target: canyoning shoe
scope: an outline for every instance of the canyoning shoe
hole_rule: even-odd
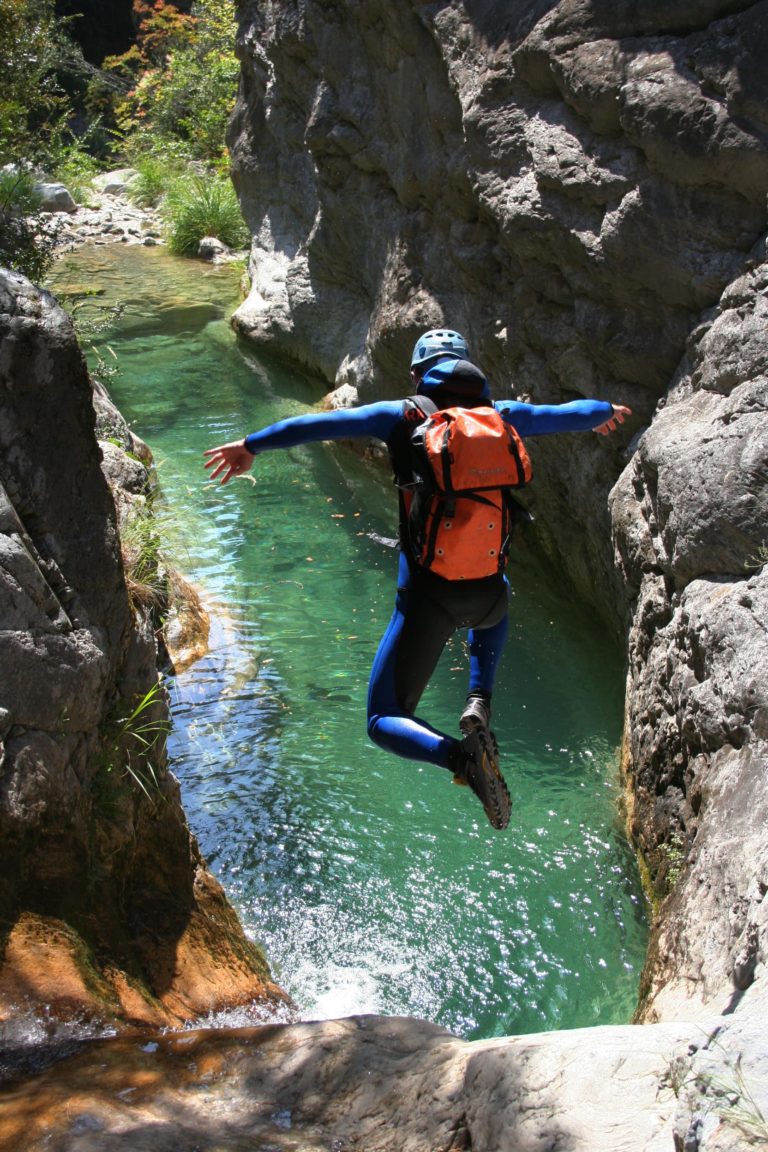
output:
[[[454,768],[454,780],[469,786],[478,798],[492,827],[501,831],[508,826],[511,813],[511,801],[509,791],[498,764],[498,748],[493,734],[485,728],[479,728],[465,736],[457,746],[457,762]]]
[[[472,695],[467,698],[466,704],[459,721],[459,729],[465,736],[479,729],[490,730],[491,709],[489,700],[482,696]]]

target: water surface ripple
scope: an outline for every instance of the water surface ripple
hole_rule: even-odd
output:
[[[235,340],[227,323],[237,295],[237,274],[171,258],[159,249],[114,247],[78,250],[57,264],[54,290],[86,284],[125,304],[123,319],[100,343],[114,350],[122,372],[111,391],[122,412],[155,454],[162,495],[160,507],[168,553],[215,607],[211,652],[172,683],[174,727],[170,747],[190,824],[250,933],[263,944],[277,981],[295,998],[304,1019],[370,1012],[421,1016],[469,1038],[628,1021],[633,1011],[648,928],[638,876],[618,819],[618,766],[623,680],[619,653],[607,646],[598,621],[513,562],[510,642],[498,683],[494,721],[515,806],[508,833],[493,833],[474,798],[438,770],[395,759],[367,743],[364,716],[367,677],[376,645],[390,615],[396,557],[379,539],[395,533],[395,502],[385,473],[334,446],[318,445],[261,456],[250,475],[221,489],[208,482],[200,466],[202,449],[311,406],[318,391],[307,380],[265,363]],[[448,649],[422,708],[436,725],[455,731],[465,684],[466,652],[458,640]]]

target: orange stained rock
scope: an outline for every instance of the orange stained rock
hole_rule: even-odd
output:
[[[83,1042],[77,1054],[56,1064],[36,1076],[0,1091],[0,1147],[5,1152],[39,1152],[46,1148],[68,1148],[80,1129],[92,1131],[96,1139],[99,1131],[124,1132],[147,1123],[158,1131],[164,1117],[175,1123],[182,1108],[193,1122],[197,1101],[224,1085],[225,1079],[238,1082],[238,1064],[248,1059],[248,1054],[279,1035],[280,1025],[254,1028],[168,1033],[146,1032],[127,1037]],[[142,1148],[152,1148],[152,1140],[140,1143]]]
[[[133,963],[133,972],[126,971],[115,958],[100,961],[72,926],[56,919],[29,913],[22,914],[10,930],[0,957],[0,1022],[24,1006],[39,1014],[44,1005],[46,1014],[60,1020],[92,1019],[122,1027],[139,1028],[182,1025],[209,1013],[255,1003],[289,1006],[289,998],[270,980],[268,971],[254,946],[247,941],[215,878],[200,868],[196,885],[198,901],[178,939],[143,945],[139,964]],[[156,974],[169,972],[162,987],[156,987]]]

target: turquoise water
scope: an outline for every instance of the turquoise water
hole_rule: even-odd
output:
[[[508,833],[493,833],[474,797],[440,770],[392,758],[368,743],[364,728],[368,669],[391,610],[396,554],[375,538],[395,534],[395,503],[386,470],[327,444],[259,456],[251,474],[220,489],[202,471],[202,450],[313,404],[318,387],[300,376],[266,363],[236,341],[226,321],[237,299],[237,273],[173,259],[159,249],[111,247],[73,253],[57,265],[54,287],[94,284],[126,305],[122,320],[96,343],[115,352],[122,372],[111,390],[123,414],[156,454],[167,552],[201,589],[214,614],[210,654],[171,682],[174,716],[171,752],[191,826],[251,935],[263,945],[275,976],[307,1019],[370,1012],[423,1016],[469,1038],[628,1021],[632,1013],[647,940],[646,916],[638,876],[617,816],[623,675],[619,653],[606,645],[598,620],[542,583],[539,574],[514,565],[510,640],[495,695],[494,722],[515,807]],[[437,725],[454,732],[464,696],[467,655],[459,640],[449,648],[420,710]]]

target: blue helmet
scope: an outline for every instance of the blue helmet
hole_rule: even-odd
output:
[[[456,331],[447,329],[436,329],[428,331],[421,336],[414,347],[411,362],[411,369],[425,369],[443,358],[461,360],[466,360],[470,356],[465,338]]]

